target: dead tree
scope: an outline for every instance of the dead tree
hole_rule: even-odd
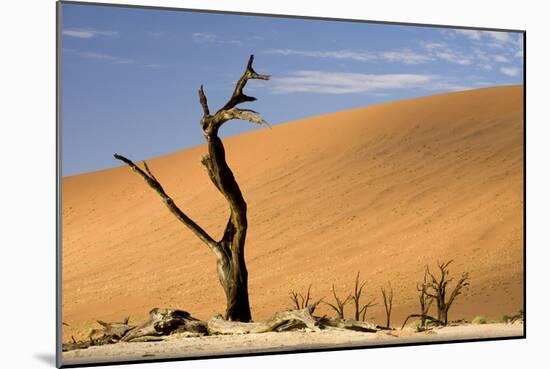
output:
[[[449,277],[449,271],[448,267],[453,262],[451,261],[438,263],[439,277],[437,277],[431,273],[428,267],[426,267],[426,272],[429,278],[426,284],[426,295],[434,299],[436,303],[438,314],[437,320],[441,322],[443,326],[448,324],[448,313],[450,308],[458,295],[460,295],[463,289],[469,287],[469,275],[467,272],[463,273],[448,297],[447,296],[447,292],[448,284],[454,279]]]
[[[425,269],[424,277],[422,283],[417,284],[417,288],[419,295],[420,314],[412,314],[407,317],[402,325],[401,329],[403,329],[410,318],[420,318],[420,324],[418,327],[419,330],[422,330],[426,329],[426,321],[429,321],[438,325],[442,324],[435,318],[428,315],[430,309],[433,302],[433,298],[427,295],[427,291],[428,275],[428,271],[429,270]]]
[[[300,310],[306,308],[310,308],[310,312],[313,313],[317,305],[323,301],[324,297],[311,304],[311,289],[312,285],[310,284],[305,295],[301,293],[294,292],[294,290],[290,291],[290,298],[293,304],[293,306],[296,310]]]
[[[188,228],[213,251],[217,260],[217,271],[220,282],[224,290],[227,302],[225,319],[235,321],[247,322],[251,320],[248,291],[248,275],[245,261],[244,250],[248,224],[247,219],[247,206],[233,173],[226,162],[224,145],[218,135],[219,130],[225,122],[235,119],[243,120],[262,125],[268,125],[255,111],[248,109],[240,109],[236,106],[242,103],[255,101],[256,98],[244,94],[243,90],[249,79],[269,80],[270,76],[256,73],[252,66],[254,58],[251,54],[244,73],[237,82],[231,97],[224,106],[211,115],[204,90],[202,85],[199,90],[199,98],[203,111],[203,116],[200,123],[205,138],[207,142],[208,152],[201,160],[206,169],[210,179],[219,192],[225,197],[230,209],[230,215],[222,237],[217,241],[180,209],[166,192],[144,161],[144,171],[130,160],[119,154],[114,154],[115,158],[125,163],[145,180],[150,187],[157,192],[170,211]]]
[[[293,306],[298,310],[307,307],[311,298],[311,289],[312,285],[310,284],[305,295],[301,294],[302,293],[297,293],[292,290],[291,292],[290,290],[290,297],[293,303]]]
[[[345,319],[344,315],[345,313],[344,309],[346,304],[347,304],[352,297],[353,296],[349,295],[343,300],[340,299],[337,295],[335,291],[335,287],[336,286],[332,285],[332,292],[335,300],[335,304],[333,304],[326,302],[324,303],[326,304],[332,308],[337,313],[337,317],[340,319]]]
[[[419,302],[421,311],[420,316],[421,314],[421,322],[420,327],[424,328],[426,324],[426,318],[428,315],[431,306],[434,300],[429,296],[428,296],[426,292],[427,288],[427,280],[428,274],[426,268],[423,281],[420,285],[417,285],[417,289],[419,293]]]
[[[365,280],[359,287],[359,279],[360,273],[358,272],[356,276],[355,284],[354,288],[353,295],[351,295],[351,299],[354,304],[354,319],[357,321],[365,321],[366,314],[368,309],[369,308],[376,305],[375,298],[365,304],[361,306],[360,300],[362,295],[363,289],[366,284]]]
[[[390,285],[390,287],[389,294],[384,287],[381,287],[381,291],[385,308],[386,316],[386,327],[390,328],[391,326],[391,314],[393,306],[393,289]]]

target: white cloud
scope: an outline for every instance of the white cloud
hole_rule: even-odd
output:
[[[419,64],[427,62],[433,59],[427,55],[414,52],[410,50],[402,50],[400,51],[389,51],[381,53],[381,58],[387,61],[392,62],[400,62],[406,64]]]
[[[500,31],[457,30],[453,33],[444,34],[448,37],[460,35],[467,37],[471,40],[471,55],[465,58],[461,58],[457,59],[455,56],[449,55],[448,48],[436,49],[445,53],[440,56],[447,60],[462,63],[468,66],[468,59],[479,67],[485,70],[493,70],[493,63],[510,63],[514,57],[523,57],[523,35],[512,32]]]
[[[436,82],[428,86],[425,86],[425,89],[429,90],[446,91],[461,91],[470,89],[473,87],[466,85],[462,84],[458,84],[454,82],[448,81],[442,81],[440,82]]]
[[[135,64],[135,61],[131,59],[118,57],[112,55],[94,52],[78,52],[77,55],[84,58],[102,61],[109,62],[113,64]]]
[[[488,44],[491,47],[498,47],[504,44],[509,43],[517,43],[512,36],[512,33],[504,31],[489,31],[469,30],[462,29],[458,30],[454,30],[456,34],[464,36],[472,40],[480,41],[484,38],[488,38],[496,42]]]
[[[192,34],[192,37],[195,42],[200,43],[209,43],[214,42],[217,40],[217,36],[213,34],[197,32]]]
[[[491,64],[487,63],[480,63],[482,64],[477,65],[481,68],[488,71],[493,69],[493,66]]]
[[[486,62],[490,61],[491,59],[488,54],[477,47],[473,47],[472,50],[473,54],[478,60]]]
[[[199,43],[214,43],[233,44],[238,45],[236,44],[241,44],[241,41],[232,39],[228,40],[224,39],[220,39],[217,35],[211,33],[207,33],[197,32],[191,35],[194,42]]]
[[[513,40],[511,36],[510,37],[510,33],[501,31],[485,31],[484,33],[498,42],[503,43],[513,42]]]
[[[505,63],[509,62],[509,59],[502,55],[495,55],[494,58],[495,61],[501,63]]]
[[[436,55],[439,59],[445,60],[449,62],[461,65],[470,65],[472,62],[469,58],[464,56],[449,49],[448,50],[437,52]]]
[[[273,78],[273,92],[278,93],[291,93],[302,92],[328,94],[341,94],[354,93],[377,92],[381,90],[387,90],[411,88],[426,84],[433,80],[434,76],[429,75],[411,74],[369,74],[315,71],[296,71],[284,77],[277,78]]]
[[[378,51],[354,50],[335,50],[331,51],[313,50],[281,49],[264,50],[264,53],[272,54],[341,60],[350,60],[360,62],[389,62],[413,65],[414,64],[422,64],[435,61],[443,61],[463,66],[475,66],[480,69],[489,71],[493,69],[495,63],[509,63],[515,57],[522,57],[522,37],[514,37],[512,33],[507,32],[468,30],[450,30],[443,35],[448,38],[454,38],[462,35],[472,40],[471,45],[455,47],[445,42],[419,41],[420,49],[409,49]],[[502,50],[497,52],[491,49],[493,44]]]
[[[369,61],[377,59],[377,56],[374,54],[366,52],[345,50],[333,51],[312,51],[304,50],[282,49],[270,49],[272,50],[267,50],[263,53],[288,56],[292,55],[309,57],[318,58],[324,58],[341,60],[344,59],[364,62],[365,61]]]
[[[425,49],[430,50],[445,48],[447,47],[447,44],[445,43],[431,42],[427,42],[429,43],[422,43],[422,45]]]
[[[84,29],[64,29],[61,33],[65,36],[84,39],[89,39],[98,36],[115,37],[119,35],[119,32],[109,31],[88,30]]]
[[[511,67],[502,67],[498,70],[500,70],[500,72],[508,76],[513,77],[517,76],[520,74],[520,70],[519,68]]]
[[[376,61],[380,60],[390,62],[398,62],[408,64],[422,64],[432,59],[429,56],[406,49],[404,50],[379,52],[357,51],[347,50],[325,51],[305,50],[283,49],[272,49],[264,51],[264,53],[271,54],[283,55],[287,56],[292,55],[318,58],[322,58],[340,60],[351,60],[361,62]]]
[[[481,31],[474,30],[458,29],[454,31],[457,34],[462,35],[473,40],[480,40],[482,35]]]

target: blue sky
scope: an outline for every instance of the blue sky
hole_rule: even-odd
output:
[[[68,4],[62,5],[62,175],[72,175],[121,165],[111,156],[116,151],[137,161],[169,153],[205,142],[199,124],[202,113],[196,92],[202,83],[213,112],[227,101],[237,80],[244,70],[249,55],[254,54],[256,72],[273,75],[270,81],[250,81],[246,88],[248,94],[257,97],[258,101],[247,104],[272,125],[305,117],[388,101],[446,92],[491,86],[523,84],[523,36],[517,33],[446,29],[440,28],[279,18]],[[221,134],[227,136],[259,128],[248,122],[232,121],[224,125]]]

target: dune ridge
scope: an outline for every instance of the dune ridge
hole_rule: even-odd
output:
[[[454,258],[450,273],[471,272],[472,288],[457,300],[450,312],[450,319],[471,318],[477,314],[495,318],[518,311],[523,305],[523,86],[508,86],[449,93],[359,108],[295,121],[224,139],[227,158],[240,185],[249,207],[249,230],[246,250],[252,315],[258,321],[290,306],[289,290],[305,291],[311,282],[314,298],[332,299],[330,289],[333,283],[341,296],[351,291],[357,270],[367,282],[367,298],[377,297],[379,304],[369,310],[367,316],[382,323],[384,314],[379,287],[391,284],[395,292],[394,325],[417,310],[416,283],[421,280],[425,265]],[[224,294],[217,280],[214,255],[169,213],[156,194],[126,166],[62,178],[63,305],[64,337],[79,335],[97,319],[116,320],[129,315],[134,322],[143,319],[152,307],[179,307],[204,320],[225,309]],[[181,208],[215,238],[220,237],[228,215],[227,204],[211,183],[199,160],[207,149],[201,145],[148,161],[151,170]],[[324,305],[318,313],[332,313]]]

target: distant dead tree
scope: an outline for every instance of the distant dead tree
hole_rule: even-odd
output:
[[[449,266],[453,260],[449,260],[451,261],[438,263],[439,275],[437,278],[426,266],[426,272],[428,276],[428,280],[426,284],[426,295],[434,299],[436,303],[438,314],[437,320],[441,322],[444,326],[448,324],[448,313],[450,308],[458,295],[460,295],[463,289],[469,287],[469,273],[465,272],[463,273],[450,293],[449,297],[447,297],[447,290],[448,284],[454,279],[449,277]]]
[[[431,306],[434,300],[426,293],[427,287],[428,270],[426,268],[423,281],[420,285],[417,285],[417,289],[419,293],[419,302],[421,311],[420,315],[421,321],[420,327],[425,328],[426,324],[426,320]]]
[[[332,304],[328,302],[324,303],[328,305],[334,310],[335,310],[339,319],[345,319],[344,314],[344,310],[345,306],[353,296],[349,295],[343,300],[340,299],[337,295],[335,291],[335,287],[336,286],[332,285],[332,292],[335,300],[335,304]]]
[[[365,317],[368,309],[369,308],[376,305],[375,298],[363,305],[361,305],[360,300],[362,295],[363,289],[366,284],[365,280],[360,286],[359,283],[360,271],[356,276],[354,290],[351,296],[351,300],[353,301],[354,305],[354,319],[357,321],[365,321]]]
[[[256,98],[244,94],[243,90],[247,82],[252,79],[263,80],[269,80],[270,76],[256,73],[252,66],[254,58],[251,54],[245,71],[238,81],[230,98],[222,108],[211,114],[202,85],[198,91],[200,103],[203,110],[203,116],[200,123],[208,148],[208,154],[203,157],[201,162],[205,167],[211,181],[221,194],[225,197],[230,209],[230,214],[222,237],[217,241],[179,208],[168,194],[145,162],[142,169],[122,155],[114,154],[115,158],[123,162],[144,179],[151,188],[156,191],[170,211],[203,242],[212,250],[217,260],[217,271],[220,282],[224,290],[227,304],[226,308],[225,319],[235,321],[247,322],[251,320],[248,291],[248,276],[244,254],[245,241],[247,232],[247,205],[233,174],[226,161],[224,145],[218,135],[219,130],[225,122],[235,119],[243,120],[262,125],[268,125],[255,111],[248,109],[240,109],[236,106],[242,103],[255,101]]]
[[[434,300],[427,294],[428,278],[428,268],[426,267],[424,274],[423,281],[419,284],[417,284],[417,291],[419,292],[419,296],[420,314],[412,314],[407,317],[402,325],[401,329],[403,329],[409,319],[415,317],[420,319],[420,324],[417,328],[421,330],[426,329],[426,321],[432,322],[438,325],[443,324],[435,318],[428,315]]]
[[[311,296],[310,297],[311,289],[312,285],[310,284],[305,295],[301,294],[302,293],[297,293],[292,290],[290,292],[290,297],[293,303],[293,306],[297,309],[301,309],[306,308],[310,300]]]
[[[393,306],[393,289],[390,285],[389,292],[387,292],[385,288],[381,286],[381,291],[383,299],[386,315],[386,327],[390,328],[391,326],[391,314]]]
[[[319,299],[314,303],[310,305],[311,297],[311,289],[312,285],[310,284],[305,294],[294,292],[292,289],[290,292],[290,298],[293,304],[293,309],[300,310],[305,308],[309,308],[312,314],[315,308],[324,298]]]

